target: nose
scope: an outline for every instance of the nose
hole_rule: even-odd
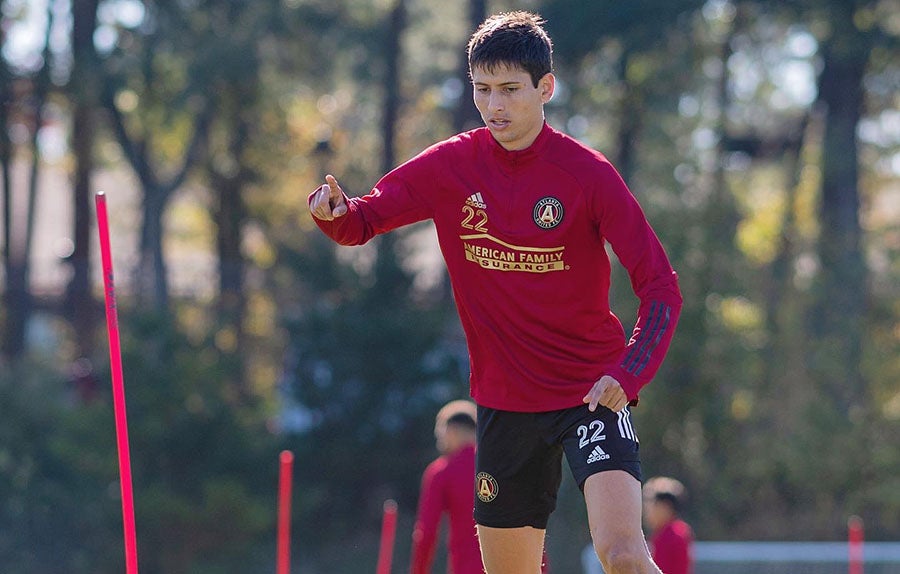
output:
[[[503,100],[501,96],[498,92],[492,91],[489,97],[488,104],[488,108],[492,111],[503,111]]]

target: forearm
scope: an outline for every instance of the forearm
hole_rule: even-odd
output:
[[[630,401],[635,400],[641,388],[653,378],[665,358],[679,318],[682,305],[682,300],[674,272],[669,276],[664,275],[653,286],[639,293],[640,303],[637,320],[630,339],[618,364],[607,373],[619,382]]]

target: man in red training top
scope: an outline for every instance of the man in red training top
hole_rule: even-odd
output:
[[[483,574],[483,569],[473,516],[474,492],[472,487],[475,463],[476,419],[476,405],[470,401],[458,400],[446,404],[436,415],[435,432],[436,444],[441,456],[428,465],[423,474],[413,539],[410,574],[430,574],[442,515],[447,514],[449,519],[448,542],[448,572],[455,574]]]
[[[667,477],[654,477],[646,482],[643,489],[644,495],[644,518],[652,533],[650,544],[651,553],[654,561],[664,574],[692,574],[693,570],[692,550],[693,536],[691,527],[679,517],[685,494],[684,486],[678,480]]]
[[[475,103],[486,125],[434,145],[381,178],[368,195],[349,199],[333,176],[309,196],[309,208],[321,230],[341,245],[360,245],[378,234],[425,219],[433,220],[470,352],[470,393],[478,406],[475,517],[486,574],[539,574],[545,530],[557,498],[563,453],[584,496],[594,546],[607,574],[660,573],[651,560],[641,528],[641,473],[637,437],[628,407],[657,371],[668,349],[682,304],[677,278],[658,239],[621,177],[602,154],[551,128],[544,120],[544,106],[553,95],[552,44],[537,15],[519,11],[491,16],[474,32],[467,49]],[[630,339],[609,307],[610,261],[604,247],[609,244],[628,273],[641,306]]]

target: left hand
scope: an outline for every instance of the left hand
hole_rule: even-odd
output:
[[[606,407],[615,412],[619,412],[627,406],[629,401],[619,382],[614,378],[608,375],[605,375],[596,382],[592,388],[582,400],[589,405],[589,411],[594,412],[598,405]]]
[[[348,210],[343,191],[334,176],[330,175],[326,175],[326,181],[312,197],[309,206],[309,210],[315,218],[326,221],[331,221],[346,214]]]

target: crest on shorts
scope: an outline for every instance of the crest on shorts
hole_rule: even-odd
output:
[[[536,203],[533,212],[533,219],[538,226],[544,229],[550,229],[559,225],[563,218],[564,212],[563,206],[559,200],[553,197],[548,196],[541,199]]]
[[[498,493],[499,488],[496,480],[489,473],[481,472],[476,475],[476,493],[479,499],[483,502],[488,503],[494,500]]]

